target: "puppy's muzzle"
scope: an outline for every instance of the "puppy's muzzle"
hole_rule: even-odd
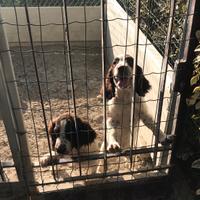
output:
[[[130,83],[131,77],[129,70],[127,66],[121,66],[116,70],[118,70],[117,74],[114,76],[114,80],[117,87],[122,88],[122,89],[125,88],[129,87]]]

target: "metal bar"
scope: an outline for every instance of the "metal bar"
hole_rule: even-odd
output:
[[[106,112],[106,100],[105,91],[105,87],[106,77],[105,79],[106,71],[106,52],[107,54],[106,47],[106,43],[107,25],[107,13],[106,15],[107,9],[107,0],[101,0],[101,39],[102,45],[101,43],[102,49],[102,73],[103,97],[103,121],[104,139],[104,172],[106,175],[107,169],[107,132],[106,117],[107,119]],[[106,6],[106,10],[105,8]]]
[[[144,147],[142,148],[132,149],[132,155],[147,154],[154,152],[154,147]],[[81,156],[79,157],[81,161],[93,160],[102,159],[104,158],[104,153],[99,153],[101,154],[94,154],[87,156]],[[128,156],[130,153],[130,149],[126,149],[122,151],[117,153],[109,153],[107,154],[107,158],[112,158],[120,156]],[[77,156],[73,156],[71,160],[65,159],[66,158],[62,158],[55,164],[65,164],[77,162],[78,158]],[[1,163],[3,168],[6,168],[15,167],[15,163],[14,163],[11,161],[6,161],[8,162],[3,162]],[[172,150],[172,147],[170,146],[166,146],[168,147],[158,147],[158,152],[162,152],[165,150]],[[37,164],[39,163],[33,163],[32,166],[35,167],[39,167],[41,166]]]
[[[55,163],[54,163],[55,165],[60,164],[64,164],[77,163],[78,159],[80,159],[80,161],[96,160],[100,159],[104,159],[104,153],[100,153],[98,154],[94,154],[87,156],[89,155],[83,156],[72,156],[71,159],[67,158],[61,158]],[[129,156],[130,154],[130,150],[132,153],[132,155],[147,154],[154,152],[154,147],[144,147],[146,148],[131,149],[133,150],[128,149],[124,149],[124,150],[118,153],[107,153],[107,159],[112,158],[116,158],[120,156]],[[170,146],[168,147],[158,147],[157,151],[159,152],[163,152],[165,150],[172,150],[172,147]],[[13,166],[12,162],[6,162],[8,163],[3,162],[3,167],[5,168],[11,166],[9,167],[13,167]],[[39,167],[38,163],[33,163],[34,168],[35,167]]]
[[[127,96],[123,95],[123,100],[122,100],[123,102],[122,107],[121,120],[120,135],[120,139],[119,141],[121,146],[122,143],[123,131],[122,132],[123,128],[124,118],[123,120],[124,113],[124,109],[123,109],[126,104],[124,102],[126,97]],[[126,30],[125,43],[124,58],[126,57],[127,51],[128,36],[129,20],[128,21],[129,17],[128,13],[127,11],[126,20],[127,18],[126,25]],[[121,158],[119,155],[118,162],[118,172],[120,169],[120,162]],[[127,2],[128,5],[126,5],[126,9],[128,9],[129,5],[129,3]],[[125,64],[125,58],[124,60],[124,66]],[[124,77],[124,74],[123,75]],[[124,94],[124,91],[123,92]]]
[[[63,43],[64,52],[63,50],[64,58],[65,74],[65,80],[64,82],[66,83],[66,87],[67,101],[68,112],[70,113],[70,103],[69,88],[68,79],[69,73],[67,62],[67,53],[69,53],[66,49],[66,41],[65,28],[65,24],[64,9],[63,10],[64,5],[63,7],[64,3],[61,7],[61,17],[62,23],[63,33],[63,37],[64,45]]]
[[[149,1],[147,5],[148,11],[148,13],[149,17],[146,19],[147,23],[147,27],[151,27],[152,25],[150,18],[150,15],[152,8],[152,1]],[[146,58],[147,54],[148,40],[147,35],[145,41],[145,46],[143,62],[142,67],[143,73],[145,69],[145,67]],[[141,119],[141,115],[142,103],[144,103],[146,103],[150,101],[148,100],[145,102],[144,101],[144,99],[143,101],[141,97],[137,103],[139,103],[139,117],[137,118]],[[138,135],[139,130],[140,126],[140,120],[138,120],[138,122],[136,126],[137,130],[137,135]],[[139,137],[137,137],[136,145],[137,147],[138,138]],[[145,73],[145,77],[146,76],[149,74]],[[151,145],[152,147],[152,143],[151,141]],[[152,127],[153,125],[153,124],[151,125]],[[149,124],[150,125],[151,121]],[[154,125],[155,127],[155,122]],[[152,139],[153,141],[153,136]]]
[[[14,0],[12,0],[15,14],[16,26],[17,35],[18,39],[18,43],[20,51],[20,55],[22,62],[23,71],[24,75],[25,83],[27,94],[27,98],[28,96],[29,104],[31,113],[32,123],[33,121],[33,126],[35,137],[37,137],[37,133],[36,129],[35,120],[32,107],[32,103],[31,101],[29,89],[28,82],[26,74],[27,74],[25,65],[24,56],[22,51],[22,47],[20,35],[20,32],[18,24],[18,16],[17,11]],[[38,150],[38,144],[36,141],[37,148]],[[39,151],[38,152],[39,154]],[[41,175],[41,172],[40,173]]]
[[[159,101],[157,107],[157,112],[155,123],[156,121],[155,128],[155,150],[153,160],[153,161],[156,166],[157,158],[157,150],[156,150],[158,147],[160,132],[160,124],[162,112],[164,95],[165,89],[165,85],[166,81],[168,64],[168,60],[170,48],[170,44],[172,32],[174,15],[175,7],[175,0],[171,0],[170,9],[170,15],[168,28],[166,41],[165,48],[165,52],[161,69],[161,74],[159,88],[159,92],[158,97]]]
[[[146,154],[154,152],[154,148],[152,147],[148,147],[146,148],[141,148],[135,149],[129,150],[131,149],[125,149],[118,153],[109,153],[107,154],[107,158],[112,158],[122,156],[128,156],[130,153],[131,151],[132,155]],[[81,156],[80,159],[82,161],[91,160],[102,159],[104,154],[100,153],[102,154],[96,154],[88,156]],[[160,152],[164,151],[165,150],[170,150],[173,148],[171,147],[158,147],[157,151]],[[72,157],[73,159],[73,160],[69,162],[77,162],[78,158],[79,157]]]
[[[175,134],[176,127],[179,110],[180,100],[181,96],[176,87],[177,87],[178,75],[180,68],[184,65],[187,60],[188,55],[189,51],[189,47],[191,35],[192,27],[193,24],[195,11],[196,1],[189,0],[187,10],[187,14],[184,23],[184,27],[182,40],[181,42],[179,54],[174,67],[173,82],[171,96],[168,113],[165,129],[165,133],[168,134]],[[168,151],[164,151],[162,154],[161,164],[163,164],[167,163],[168,159]]]
[[[0,182],[6,182],[6,177],[3,169],[2,162],[0,160]]]
[[[6,107],[2,106],[2,113],[4,121],[6,128],[7,134],[10,139],[10,146],[12,150],[13,155],[13,159],[15,160],[17,168],[18,178],[26,184],[30,183],[30,182],[34,181],[34,177],[32,169],[26,135],[26,131],[24,126],[22,113],[20,109],[16,110],[11,109],[16,107],[21,108],[20,99],[19,101],[19,96],[16,83],[8,84],[9,80],[11,82],[15,80],[14,70],[10,53],[8,51],[2,52],[5,50],[9,50],[8,41],[5,33],[4,28],[1,22],[3,21],[0,13],[0,58],[2,63],[1,70],[1,88],[6,94],[0,93],[2,94],[1,99],[5,106]],[[37,190],[34,187],[33,190]]]
[[[51,22],[49,23],[45,23],[41,24],[42,27],[45,26],[57,25],[58,26],[65,25],[66,27],[66,24],[64,23],[55,23]],[[69,22],[68,25],[77,24],[84,24],[86,22],[81,21],[71,21],[73,22]],[[86,23],[101,22],[101,20],[96,18],[97,19],[93,19],[88,21],[87,20]],[[2,24],[6,24],[12,26],[13,26],[17,25],[11,22],[9,22],[5,21],[7,22],[2,22]],[[19,27],[25,27],[29,24],[26,23],[22,23],[24,24],[19,24]],[[39,24],[31,23],[30,24],[31,26],[36,27],[40,26]],[[119,19],[122,20],[126,20],[122,18],[114,18],[116,19],[107,20],[110,21],[114,21]],[[13,1],[15,0],[11,0]]]
[[[3,122],[4,122],[5,127],[10,148],[10,149],[12,153],[13,161],[14,161],[18,179],[22,185],[22,187],[27,186],[27,185],[23,172],[23,168],[21,152],[19,144],[17,138],[16,127],[14,119],[14,114],[13,112],[10,97],[9,99],[8,89],[6,86],[6,82],[2,67],[1,62],[0,63],[0,104],[3,105],[1,108]],[[29,193],[28,191],[28,187],[26,187],[26,192]]]
[[[88,83],[88,70],[87,55],[88,51],[87,53],[87,16],[86,5],[86,1],[84,0],[84,23],[85,21],[84,30],[84,58],[85,74],[85,85],[86,101],[86,113],[88,124],[89,122],[89,102],[88,97],[89,99]],[[87,132],[88,138],[88,142],[89,140],[89,129]],[[90,149],[89,145],[87,145],[88,147],[88,154],[90,150]],[[88,169],[89,167],[89,160],[88,162]]]
[[[134,125],[135,119],[135,105],[136,101],[135,86],[135,82],[136,72],[138,60],[138,48],[139,36],[139,32],[140,14],[140,0],[137,0],[136,3],[136,10],[135,27],[135,35],[134,42],[135,46],[134,59],[133,71],[132,86],[132,90],[133,96],[131,106],[131,140],[131,148],[135,147],[135,143],[136,139],[135,133],[137,133],[138,132],[133,129],[135,129]],[[130,168],[132,168],[133,161],[132,158],[132,153],[130,150]]]
[[[67,4],[67,0],[63,0],[64,10],[66,25],[66,39],[67,45],[66,43],[68,50],[68,59],[69,67],[69,71],[71,86],[72,97],[74,113],[75,130],[76,130],[77,137],[76,137],[78,149],[77,148],[78,154],[80,157],[80,150],[79,146],[80,146],[78,134],[79,130],[77,123],[76,116],[77,116],[76,107],[75,88],[74,90],[73,70],[72,67],[71,50],[70,38],[69,33],[68,19]],[[79,162],[79,168],[80,176],[82,175],[81,164],[80,160]]]
[[[35,52],[34,47],[32,33],[30,22],[29,12],[28,9],[26,0],[25,1],[25,5],[24,5],[27,23],[28,25],[28,30],[30,42],[31,47],[32,51],[33,61],[35,72],[37,82],[38,90],[40,98],[41,108],[42,106],[42,112],[44,120],[45,130],[47,138],[47,141],[49,149],[51,149],[50,138],[49,139],[48,129],[47,120],[45,110],[43,98],[42,93],[40,82],[38,69],[37,65]],[[53,170],[53,174],[55,180],[56,178],[55,173],[54,166],[52,166]],[[52,155],[50,150],[50,156],[52,160]]]
[[[41,51],[42,55],[43,65],[44,67],[45,81],[47,92],[47,96],[49,105],[50,115],[51,121],[52,119],[52,105],[50,97],[49,86],[48,76],[47,71],[47,64],[44,51],[43,35],[42,23],[41,10],[39,5],[40,1],[41,0],[36,0],[37,2],[38,16],[39,20],[40,36],[40,44],[42,52]]]
[[[198,5],[196,4],[198,4],[197,0],[189,0],[188,4],[188,8],[186,17],[185,22],[184,33],[183,38],[185,38],[185,43],[182,42],[182,44],[180,48],[180,63],[183,63],[187,61],[188,56],[190,48],[189,47],[191,44],[191,38],[192,32],[194,28],[197,25],[194,25],[195,11],[195,10]]]
[[[105,178],[105,174],[104,173],[102,174],[98,174],[88,175],[78,176],[68,177],[66,178],[62,181],[53,182],[39,183],[31,184],[34,186],[40,186],[46,184],[44,185],[58,184],[62,183],[78,181],[92,179],[101,178]],[[162,166],[156,167],[152,169],[143,169],[135,171],[130,171],[118,173],[116,172],[107,172],[107,176],[109,177],[109,176],[113,177],[114,176],[134,175],[135,174],[145,173],[153,171],[159,171],[171,168],[173,166],[168,165],[166,166]],[[159,173],[159,176],[164,176],[168,174],[163,173],[155,172],[155,176],[156,175]]]
[[[39,2],[41,1],[37,0],[37,5],[38,13],[40,28],[40,39],[42,54],[43,65],[44,69],[46,85],[48,104],[49,104],[50,118],[52,121],[52,106],[50,96],[49,89],[49,85],[47,71],[47,64],[44,51],[43,36],[42,25],[41,27],[42,23],[41,12],[39,4]],[[39,144],[38,141],[39,141],[38,136],[39,135],[35,134],[36,147],[37,149],[38,159],[39,163],[41,159],[40,158]],[[40,178],[43,182],[44,180],[42,172],[42,167],[39,168]],[[32,118],[34,117],[33,115]],[[44,187],[43,190],[44,192]],[[51,151],[50,149],[49,151]]]

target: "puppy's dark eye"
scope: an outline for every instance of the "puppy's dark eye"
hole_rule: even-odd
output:
[[[126,80],[131,78],[131,76],[115,76],[113,77],[115,81]]]

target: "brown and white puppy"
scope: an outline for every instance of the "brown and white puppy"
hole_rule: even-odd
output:
[[[43,167],[58,162],[60,158],[64,158],[66,156],[70,156],[73,160],[73,157],[77,157],[79,152],[81,157],[83,155],[88,156],[93,153],[97,153],[98,151],[98,146],[96,140],[96,133],[92,128],[89,123],[83,121],[78,117],[75,118],[65,113],[56,118],[51,121],[50,122],[48,126],[48,134],[49,132],[51,138],[52,148],[53,151],[51,153],[52,157],[51,158],[50,153],[43,156],[41,160],[41,164]],[[96,167],[94,170],[95,163],[93,166],[92,173],[96,171]],[[75,119],[76,121],[76,126],[75,123]]]
[[[133,58],[128,55],[124,56],[119,56],[114,59],[110,67],[106,76],[105,89],[105,96],[107,100],[107,117],[106,122],[107,130],[107,141],[106,148],[108,152],[114,152],[131,147],[131,104],[133,97],[132,79],[133,73]],[[149,81],[144,76],[142,68],[138,65],[136,69],[135,80],[135,98],[134,121],[133,127],[134,131],[138,125],[140,118],[146,126],[154,132],[154,121],[152,117],[148,112],[147,108],[146,103],[140,103],[141,98],[145,96],[151,88]],[[163,143],[170,141],[170,137],[166,137],[164,133],[160,132],[159,141]],[[105,149],[105,144],[103,143],[100,150],[101,152]],[[103,95],[103,89],[101,89],[100,94]]]
[[[132,84],[133,64],[133,59],[131,56],[127,55],[125,57],[123,56],[119,56],[114,59],[112,64],[110,66],[106,75],[105,92],[106,99],[109,100],[116,96],[117,88],[118,90],[127,89],[131,89],[132,88]],[[135,84],[135,88],[136,92],[139,96],[144,97],[147,92],[151,89],[151,87],[148,80],[145,78],[141,67],[137,66],[136,71]],[[103,86],[100,91],[100,95],[103,96]]]

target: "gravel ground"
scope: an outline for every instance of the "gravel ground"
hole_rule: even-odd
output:
[[[45,125],[51,118],[67,111],[73,112],[73,106],[71,92],[70,88],[69,73],[66,69],[69,67],[67,57],[63,52],[63,44],[47,44],[42,50],[41,46],[35,46],[35,62],[30,46],[22,46],[23,54],[20,53],[20,47],[12,47],[12,56],[19,93],[22,105],[22,109],[27,135],[31,158],[32,162],[38,162],[41,156],[48,152],[48,146]],[[88,120],[91,125],[98,135],[97,139],[100,143],[102,139],[102,102],[96,98],[98,94],[101,83],[101,53],[100,44],[96,42],[87,43],[88,47],[86,51],[83,43],[72,42],[71,64],[72,65],[76,104],[77,115],[83,119]],[[0,122],[0,132],[1,160],[4,161],[12,159],[5,132],[4,127],[2,122]],[[54,182],[51,167],[45,168],[34,168],[36,180],[39,182]],[[59,177],[63,178],[68,177],[73,175],[78,176],[80,171],[72,168],[74,167],[64,165],[59,167]],[[54,185],[44,189],[42,186],[40,189],[45,190],[73,187],[75,183],[66,183],[64,184]],[[16,180],[16,176],[15,172],[12,168],[11,170],[6,170],[6,174],[10,180]],[[40,82],[41,92],[41,96],[38,88],[37,77],[35,68],[37,68],[38,77]],[[134,178],[130,175],[125,177],[125,179]],[[42,109],[41,100],[42,100],[44,106],[44,110]],[[142,159],[137,159],[138,163],[142,162]],[[120,162],[124,162],[122,158]],[[43,112],[43,111],[45,111],[45,117]]]

